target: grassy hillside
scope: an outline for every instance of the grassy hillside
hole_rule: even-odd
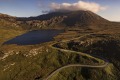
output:
[[[3,80],[42,80],[47,77],[50,73],[59,68],[66,65],[71,64],[77,64],[100,65],[104,61],[99,59],[90,57],[91,56],[80,55],[73,52],[66,52],[55,49],[50,47],[49,45],[54,43],[55,42],[50,42],[48,43],[41,44],[35,45],[25,46],[9,45],[5,45],[0,48],[1,53],[3,54],[1,58],[0,59],[0,79]],[[94,68],[88,68],[82,67],[84,68],[78,67],[72,67],[65,69],[62,70],[56,74],[57,75],[52,76],[50,80],[88,80],[88,79],[93,80],[101,80],[99,79],[106,80],[117,80],[118,78],[118,70],[114,65],[112,62],[106,67],[104,68],[98,68],[100,69]],[[84,30],[80,31],[70,31],[66,33],[64,33],[56,37],[56,40],[60,41],[60,39],[63,35],[65,38],[72,39],[69,37],[77,37],[87,33],[90,32],[89,30],[84,33]],[[65,48],[68,49],[70,48]],[[78,39],[77,41],[79,41]],[[75,46],[74,44],[73,46]],[[72,34],[74,35],[71,35]],[[64,44],[65,46],[65,43]],[[72,50],[72,47],[71,48]]]

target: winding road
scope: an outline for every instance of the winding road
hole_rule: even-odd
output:
[[[58,42],[54,43],[51,45],[49,46],[54,49],[55,49],[66,52],[74,52],[74,53],[82,55],[87,56],[91,58],[103,60],[103,64],[102,62],[99,66],[98,64],[94,65],[90,65],[78,64],[69,64],[61,67],[57,69],[52,72],[44,79],[42,80],[48,80],[58,72],[66,68],[71,67],[80,67],[93,68],[105,68],[109,63],[106,59],[102,58],[98,57],[100,58],[96,57],[98,58],[95,58],[94,55],[90,55],[85,53],[74,51],[63,49],[52,46]],[[89,35],[91,34],[85,34],[87,35],[83,35],[83,36],[72,39],[71,40],[73,40],[81,38],[85,36]],[[70,40],[65,40],[63,41],[60,42],[65,42],[70,41]]]

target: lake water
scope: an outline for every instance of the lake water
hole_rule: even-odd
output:
[[[11,44],[24,45],[28,45],[39,44],[44,42],[48,42],[54,40],[53,37],[57,36],[58,34],[64,32],[63,30],[34,30],[36,31],[31,31],[22,35],[16,37],[4,43],[5,44]]]

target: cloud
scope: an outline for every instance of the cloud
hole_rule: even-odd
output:
[[[62,4],[55,3],[51,3],[50,8],[51,6],[51,9],[56,11],[63,10],[77,11],[78,10],[88,10],[96,13],[102,10],[104,10],[108,7],[104,7],[94,2],[87,2],[83,1],[79,1],[75,3],[60,3]]]

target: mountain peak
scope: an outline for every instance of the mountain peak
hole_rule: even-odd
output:
[[[109,21],[94,13],[90,11],[81,10],[79,11],[72,11],[68,13],[70,14],[67,14],[67,18],[64,19],[63,23],[64,23],[69,26],[72,26],[79,25],[81,26],[86,25],[84,26],[89,25],[96,25],[97,24],[109,22]]]

